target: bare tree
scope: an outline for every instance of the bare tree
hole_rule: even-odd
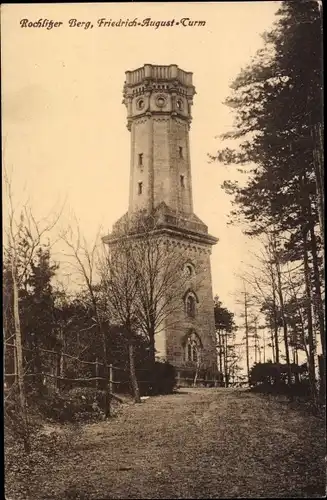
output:
[[[111,399],[106,336],[105,323],[109,322],[108,310],[104,312],[101,306],[101,298],[97,292],[96,286],[99,282],[99,277],[97,274],[97,269],[99,254],[99,242],[100,228],[97,233],[94,242],[90,247],[85,239],[82,235],[78,223],[76,219],[75,228],[70,227],[65,231],[61,233],[61,238],[69,250],[64,254],[69,260],[67,265],[72,267],[73,272],[81,277],[81,284],[87,304],[91,312],[95,328],[102,342],[102,355],[105,392],[105,402],[104,406],[105,418],[110,417],[111,407]]]
[[[311,279],[312,273],[309,265],[307,235],[309,230],[304,226],[303,231],[303,261],[298,259],[290,264],[287,253],[281,248],[282,236],[272,232],[266,234],[262,240],[262,249],[255,257],[259,264],[255,266],[250,266],[250,272],[245,273],[244,278],[253,291],[253,296],[258,303],[262,302],[262,310],[265,314],[272,331],[272,340],[273,352],[276,363],[279,363],[278,330],[282,326],[286,362],[288,369],[288,380],[291,384],[292,375],[291,370],[290,349],[296,350],[299,348],[305,351],[307,357],[312,394],[315,398],[315,347],[313,313],[312,284]],[[297,352],[293,352],[293,358],[297,360]],[[323,322],[319,322],[320,329]]]
[[[196,362],[196,368],[193,381],[193,387],[196,387],[197,381],[198,379],[201,366],[201,360],[200,356],[198,356]]]
[[[110,246],[113,262],[123,246],[124,250],[123,254],[128,261],[126,265],[126,270],[132,278],[135,288],[133,296],[135,315],[135,320],[139,329],[149,339],[150,359],[155,362],[155,336],[163,329],[177,324],[174,313],[180,311],[182,297],[190,280],[185,268],[185,257],[182,251],[177,246],[177,242],[165,233],[155,216],[145,216],[141,214],[126,220],[122,225],[118,233],[104,239]],[[201,271],[199,271],[196,285],[198,290],[201,283]]]
[[[250,382],[250,346],[249,342],[250,336],[250,309],[253,304],[252,303],[248,287],[247,281],[242,277],[242,289],[236,294],[238,295],[237,302],[242,308],[243,312],[241,313],[241,317],[244,318],[244,334],[246,357],[246,367],[248,385]]]
[[[252,300],[260,307],[261,311],[266,314],[271,332],[271,344],[273,355],[273,359],[279,364],[279,319],[280,311],[277,290],[277,282],[275,266],[270,254],[269,253],[266,240],[261,240],[262,246],[261,250],[253,255],[258,264],[249,266],[249,270],[244,273],[242,279],[250,286]]]
[[[283,331],[283,337],[286,361],[288,369],[288,380],[291,384],[291,374],[289,350],[288,325],[285,310],[285,286],[282,268],[283,263],[278,248],[278,243],[275,233],[267,233],[262,241],[262,248],[259,255],[254,254],[260,266],[251,266],[252,272],[246,274],[245,278],[252,288],[254,292],[254,296],[259,303],[261,302],[266,310],[269,309],[272,314],[273,332],[274,332],[272,344],[275,354],[276,363],[279,363],[279,349],[278,332],[280,319]]]
[[[141,401],[135,367],[135,345],[138,335],[137,308],[138,278],[133,267],[133,249],[128,238],[120,238],[115,244],[113,252],[105,256],[101,261],[100,265],[101,281],[111,308],[114,321],[123,327],[124,331],[127,336],[129,357],[130,378],[135,402],[138,403]]]

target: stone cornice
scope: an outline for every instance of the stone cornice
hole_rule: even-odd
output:
[[[220,240],[212,235],[200,233],[186,229],[181,228],[177,228],[174,226],[165,225],[160,227],[156,229],[151,233],[154,235],[166,235],[175,239],[184,241],[191,245],[193,243],[199,243],[207,247],[210,247],[216,244]],[[116,233],[102,237],[103,242],[110,245],[115,243],[119,241],[123,235],[120,235]],[[142,238],[144,233],[140,232],[141,233],[132,233],[129,235],[125,235],[129,238],[134,239]]]
[[[132,122],[141,123],[147,121],[147,119],[152,118],[157,121],[163,120],[168,120],[173,117],[177,121],[179,120],[184,123],[189,123],[192,121],[192,117],[183,115],[175,111],[168,111],[156,110],[151,112],[147,111],[136,116],[129,116],[128,121]]]
[[[218,238],[211,235],[207,234],[200,233],[186,229],[181,228],[177,228],[174,226],[168,226],[168,225],[159,229],[157,231],[183,240],[187,239],[190,243],[193,242],[197,242],[207,246],[212,246],[218,243]]]

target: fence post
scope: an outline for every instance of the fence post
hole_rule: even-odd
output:
[[[109,366],[109,389],[110,393],[113,393],[113,366],[111,363]]]
[[[177,384],[177,388],[181,387],[180,386],[181,379],[180,375],[180,371],[178,369],[177,374],[177,382],[176,380]]]
[[[59,391],[62,389],[62,385],[60,377],[62,376],[61,368],[62,358],[61,352],[58,352],[57,357],[57,364],[56,377],[55,382],[56,380],[56,386]]]
[[[99,384],[99,379],[98,381],[99,373],[99,362],[98,357],[96,357],[95,368],[96,380],[95,382],[96,390],[98,390]]]
[[[17,354],[16,341],[15,338],[13,342],[14,346],[13,350],[14,368],[14,375],[15,373],[14,379],[14,383],[17,384],[18,382],[18,377],[17,360]]]

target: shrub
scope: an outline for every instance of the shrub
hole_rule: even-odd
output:
[[[4,428],[6,440],[13,441],[11,440],[18,441],[24,445],[25,452],[29,451],[32,439],[37,433],[41,427],[39,415],[35,415],[36,412],[29,410],[23,413],[17,396],[15,395],[14,397],[6,401],[4,411]]]
[[[102,409],[104,402],[104,392],[88,388],[82,388],[78,387],[70,390],[61,392],[55,391],[47,394],[40,402],[39,407],[45,417],[61,422],[70,422],[84,420],[96,420],[103,417]]]
[[[180,386],[192,387],[193,386],[196,374],[197,372],[196,383],[197,386],[214,387],[216,382],[219,382],[219,377],[220,375],[217,369],[211,368],[212,369],[203,367],[197,370],[192,363],[189,366],[186,363],[183,368],[179,370],[180,382]]]
[[[162,362],[156,361],[154,365],[144,369],[138,371],[137,375],[139,382],[140,391],[141,395],[151,395],[168,394],[172,393],[176,385],[176,372],[174,366],[167,362]]]
[[[258,384],[272,385],[281,384],[285,384],[287,377],[288,372],[288,368],[286,364],[268,362],[266,363],[255,363],[250,372],[250,385],[254,386]],[[299,383],[300,379],[299,377],[305,377],[305,375],[307,368],[305,364],[300,366],[293,363],[290,365],[291,373],[295,381],[295,383]]]

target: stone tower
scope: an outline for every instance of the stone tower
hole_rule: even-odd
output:
[[[219,240],[208,234],[208,227],[193,213],[192,183],[189,138],[189,132],[191,121],[191,109],[195,92],[192,80],[192,73],[183,71],[176,65],[162,66],[146,64],[135,71],[127,71],[123,94],[124,98],[123,102],[127,109],[127,127],[131,134],[131,151],[129,205],[128,213],[113,226],[113,234],[119,233],[119,224],[122,219],[132,216],[141,210],[150,214],[155,213],[160,220],[160,227],[182,255],[185,260],[185,269],[189,276],[188,282],[183,295],[180,299],[180,310],[174,313],[174,326],[164,328],[156,335],[155,346],[159,358],[165,359],[179,368],[186,366],[193,367],[201,357],[201,367],[214,367],[216,363],[214,332],[213,299],[210,262],[211,247]],[[110,245],[112,237],[103,238]]]

